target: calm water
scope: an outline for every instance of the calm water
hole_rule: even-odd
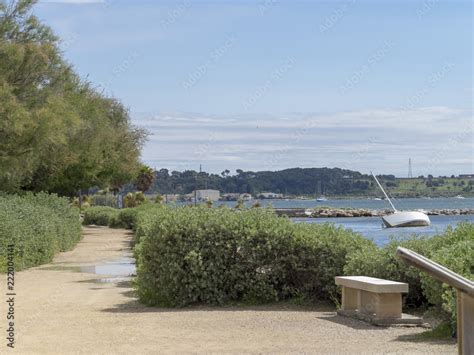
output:
[[[409,236],[414,234],[421,235],[432,236],[444,232],[449,225],[455,226],[458,222],[466,221],[474,224],[474,215],[459,215],[455,216],[430,216],[431,225],[426,227],[383,228],[380,217],[365,217],[343,218],[292,218],[296,223],[333,223],[336,225],[351,229],[374,241],[377,245],[381,246],[388,243],[390,236]]]

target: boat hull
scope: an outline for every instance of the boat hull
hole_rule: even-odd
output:
[[[398,211],[394,213],[383,217],[382,216],[382,220],[385,226],[389,228],[406,227],[411,227],[428,226],[430,225],[430,221],[429,217],[425,213],[416,211]]]

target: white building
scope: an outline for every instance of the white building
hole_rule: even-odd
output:
[[[195,195],[197,200],[200,201],[208,201],[206,200],[214,201],[218,201],[220,198],[220,194],[219,190],[215,190],[208,189],[204,190],[199,190],[193,191],[192,196],[193,198],[195,193]]]
[[[252,200],[252,195],[248,193],[244,193],[240,195],[240,199],[242,199],[244,201],[248,201]]]
[[[269,199],[274,199],[283,198],[283,194],[270,192],[261,192],[259,195],[260,198]]]

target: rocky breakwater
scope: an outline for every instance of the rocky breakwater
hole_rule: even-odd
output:
[[[313,209],[306,210],[306,216],[314,218],[322,218],[345,217],[372,217],[383,216],[391,213],[391,210],[380,210],[358,209],[334,208],[319,208]]]
[[[462,208],[460,209],[435,209],[424,211],[429,215],[469,215],[474,214],[474,208]]]
[[[389,209],[381,210],[376,210],[356,208],[339,208],[320,207],[312,209],[295,208],[279,209],[275,209],[275,212],[279,215],[284,215],[293,218],[300,218],[304,217],[309,218],[325,218],[348,217],[378,217],[387,215],[393,213],[393,211]],[[421,210],[417,210],[429,214],[430,215],[463,215],[474,214],[474,208],[464,208],[460,209],[443,209]]]

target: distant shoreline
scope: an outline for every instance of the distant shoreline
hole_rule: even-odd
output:
[[[335,200],[372,200],[377,201],[376,198],[378,197],[358,196],[346,196],[342,195],[340,196],[326,196],[328,199],[328,201]],[[401,199],[440,199],[447,198],[451,199],[456,198],[457,195],[449,196],[400,196],[394,195],[390,198]],[[301,201],[315,201],[318,199],[314,197],[310,198],[286,197],[287,198],[261,199],[254,199],[257,200],[280,200]],[[466,198],[474,198],[474,195],[468,194],[464,194],[463,197]],[[323,203],[326,201],[317,201]],[[385,199],[380,199],[383,200]]]
[[[379,217],[393,213],[393,211],[388,209],[381,210],[357,208],[332,208],[323,207],[319,208],[274,208],[274,210],[278,215],[293,218],[330,218],[345,217],[349,218],[354,217]],[[426,209],[422,210],[429,215],[474,215],[474,208],[461,208],[457,209]],[[307,212],[313,212],[310,214]]]

